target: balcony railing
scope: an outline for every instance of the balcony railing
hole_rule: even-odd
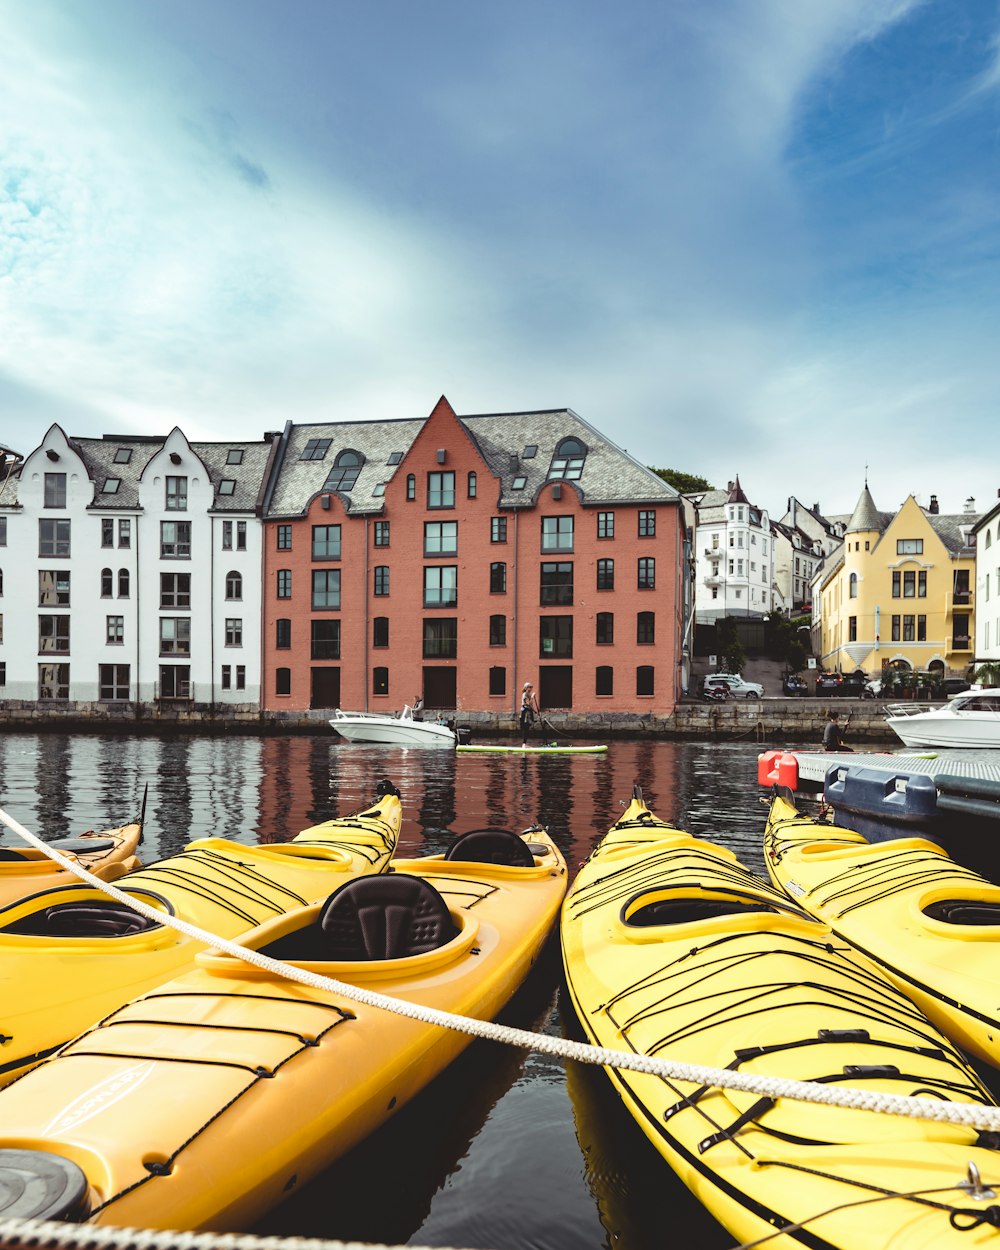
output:
[[[154,700],[159,702],[184,701],[192,701],[194,696],[194,683],[189,680],[178,680],[172,684],[170,689],[164,692],[159,681],[154,683]]]
[[[972,643],[971,636],[967,635],[954,635],[952,641],[952,651],[968,651],[972,649]]]
[[[711,574],[704,577],[704,585],[710,587],[721,585],[723,580],[720,574]]]
[[[957,606],[969,606],[973,601],[973,593],[971,589],[963,589],[953,591],[953,603]]]

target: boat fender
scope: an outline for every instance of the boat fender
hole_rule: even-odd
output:
[[[797,757],[793,753],[784,752],[777,761],[777,783],[794,792],[798,789],[799,775],[799,766]]]
[[[0,1153],[0,1219],[81,1221],[87,1214],[88,1181],[80,1167],[62,1156],[38,1150],[2,1149]]]
[[[762,786],[771,786],[777,779],[777,761],[785,752],[773,749],[758,755],[758,767],[757,776],[758,784]]]

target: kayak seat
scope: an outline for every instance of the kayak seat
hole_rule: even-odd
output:
[[[75,837],[70,837],[52,841],[49,845],[60,851],[81,854],[98,852],[103,853],[113,850],[115,845],[114,841],[110,839],[102,839]]]
[[[925,915],[932,919],[949,924],[971,926],[1000,926],[1000,903],[991,901],[968,899],[944,899],[930,904],[923,909]]]
[[[318,919],[324,940],[324,959],[334,961],[355,961],[397,959],[426,953],[444,945],[454,937],[456,930],[446,903],[437,890],[422,878],[396,873],[361,877],[347,883],[329,897]]]
[[[59,904],[37,911],[5,927],[5,931],[32,936],[76,938],[110,938],[127,936],[158,927],[156,923],[125,905],[114,901],[94,900]]]
[[[27,857],[22,852],[9,848],[0,848],[0,862],[10,862],[19,861],[24,862]]]
[[[659,899],[640,907],[626,917],[629,926],[642,927],[690,923],[725,916],[756,912],[776,913],[776,909],[763,903],[757,904],[742,903],[720,899],[694,898]]]
[[[534,857],[525,842],[514,832],[498,828],[489,827],[464,833],[449,847],[445,855],[445,860],[519,867],[534,867]]]

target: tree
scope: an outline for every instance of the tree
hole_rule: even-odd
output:
[[[716,489],[704,477],[679,470],[667,468],[657,468],[653,466],[647,466],[659,477],[681,493],[689,493]]]

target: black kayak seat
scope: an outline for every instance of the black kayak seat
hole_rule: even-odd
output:
[[[930,918],[948,924],[971,926],[1000,926],[1000,902],[970,899],[944,899],[931,903],[923,908],[924,914]]]
[[[0,862],[25,862],[28,858],[26,855],[19,851],[9,848],[0,847]]]
[[[0,1149],[0,1219],[80,1221],[87,1216],[88,1180],[82,1169],[69,1159],[43,1150]]]
[[[332,961],[366,961],[404,958],[429,952],[443,946],[455,936],[455,927],[443,896],[423,878],[400,873],[360,877],[348,882],[329,897],[320,914],[319,925],[323,935],[324,959]]]
[[[689,923],[726,916],[757,912],[778,913],[776,909],[764,903],[742,903],[720,899],[708,899],[689,897],[657,900],[639,908],[628,916],[627,922],[630,926],[643,927]]]
[[[110,839],[105,839],[73,837],[50,841],[50,846],[62,852],[68,852],[76,854],[98,853],[105,853],[114,849],[115,843]]]
[[[4,927],[5,932],[34,936],[66,938],[111,938],[128,936],[158,927],[155,922],[117,901],[96,899],[84,901],[60,903],[34,912]]]
[[[445,855],[445,860],[519,867],[534,867],[534,858],[530,849],[518,835],[510,831],[498,828],[489,827],[464,833],[449,847]]]

